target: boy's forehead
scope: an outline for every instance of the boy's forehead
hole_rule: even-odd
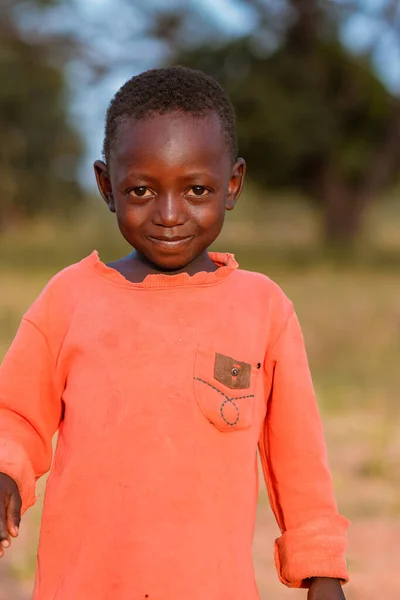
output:
[[[185,160],[185,163],[190,159],[196,162],[220,162],[224,154],[229,159],[227,146],[219,117],[213,112],[197,115],[176,112],[172,113],[157,114],[141,119],[126,118],[119,126],[112,150],[112,157],[118,164],[152,160],[164,161],[168,162]]]

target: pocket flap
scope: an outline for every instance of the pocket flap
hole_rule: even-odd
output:
[[[251,375],[252,369],[250,364],[236,360],[228,356],[217,353],[215,354],[214,373],[214,378],[221,383],[231,389],[249,389],[251,382]]]

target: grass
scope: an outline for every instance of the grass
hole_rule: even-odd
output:
[[[264,271],[278,283],[293,301],[302,324],[317,393],[323,416],[330,459],[340,508],[351,519],[400,517],[400,439],[398,434],[400,423],[400,405],[398,401],[400,378],[398,359],[400,352],[400,289],[399,280],[400,252],[400,212],[393,201],[367,215],[366,235],[356,249],[355,258],[342,264],[328,260],[322,252],[318,235],[318,216],[311,208],[283,202],[267,208],[245,198],[242,208],[228,224],[216,248],[234,250],[242,268]],[[80,223],[68,222],[58,224],[42,221],[0,238],[0,357],[4,354],[15,332],[22,315],[53,273],[97,248],[104,259],[109,260],[127,251],[126,245],[118,236],[108,214],[93,207],[93,213],[83,216]],[[14,568],[21,577],[31,576],[40,512],[40,507],[30,512],[31,530],[34,541],[20,556]],[[259,502],[267,504],[266,495],[262,493]]]

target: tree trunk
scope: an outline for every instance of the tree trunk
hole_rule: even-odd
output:
[[[322,204],[324,212],[324,231],[326,244],[330,247],[349,251],[354,245],[357,236],[361,230],[362,218],[364,210],[369,203],[371,198],[366,190],[355,189],[347,184],[333,167],[330,165],[324,169],[320,179],[319,194]]]
[[[21,209],[17,209],[16,207],[6,206],[4,204],[0,206],[0,235],[21,224],[26,218],[26,216]]]
[[[318,0],[290,0],[289,3],[293,13],[293,21],[287,32],[287,44],[295,54],[307,55],[314,60],[320,58],[315,56],[315,46],[318,39],[318,30],[323,14],[320,8],[320,4]]]
[[[400,101],[398,101],[395,108],[390,126],[387,130],[382,142],[377,148],[370,163],[366,165],[364,176],[357,188],[350,187],[331,162],[326,164],[322,169],[317,181],[317,196],[322,202],[324,208],[325,226],[325,237],[329,246],[342,247],[349,249],[353,246],[357,235],[361,228],[362,217],[366,207],[388,183],[398,167],[400,159]]]
[[[363,199],[359,197],[355,198],[354,193],[350,190],[344,188],[330,194],[324,199],[325,203],[324,218],[325,240],[328,246],[345,250],[351,250],[361,229],[363,211],[359,209],[361,205],[365,206],[367,199]]]

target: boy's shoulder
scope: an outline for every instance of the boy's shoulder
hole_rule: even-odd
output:
[[[256,310],[257,305],[262,311],[269,310],[271,314],[279,321],[286,321],[289,316],[293,311],[293,304],[279,285],[268,276],[260,272],[238,269],[235,273],[236,285],[248,307],[250,301]]]
[[[94,263],[98,257],[96,250],[89,255],[78,261],[63,268],[52,276],[47,285],[50,286],[60,286],[78,278],[84,277],[87,273],[87,267]]]
[[[76,294],[81,289],[87,275],[87,268],[96,256],[95,252],[82,260],[66,267],[51,277],[47,284],[28,310],[25,317],[35,321],[39,318],[44,316],[59,315],[68,312],[72,307],[76,299]]]
[[[98,253],[94,252],[93,253],[79,261],[65,267],[51,277],[41,293],[41,296],[46,295],[51,295],[63,293],[67,290],[70,295],[73,291],[74,287],[79,281],[85,280],[88,272],[87,267],[91,265],[96,259]]]
[[[237,282],[243,285],[251,292],[267,295],[271,299],[273,298],[282,302],[290,302],[290,301],[280,286],[266,274],[260,272],[239,269],[234,273],[236,274]]]
[[[278,284],[265,274],[254,271],[247,271],[239,269],[235,272],[237,284],[237,288],[241,291],[241,302],[245,306],[248,313],[269,323],[270,328],[269,333],[271,338],[276,339],[294,313],[293,303]]]

